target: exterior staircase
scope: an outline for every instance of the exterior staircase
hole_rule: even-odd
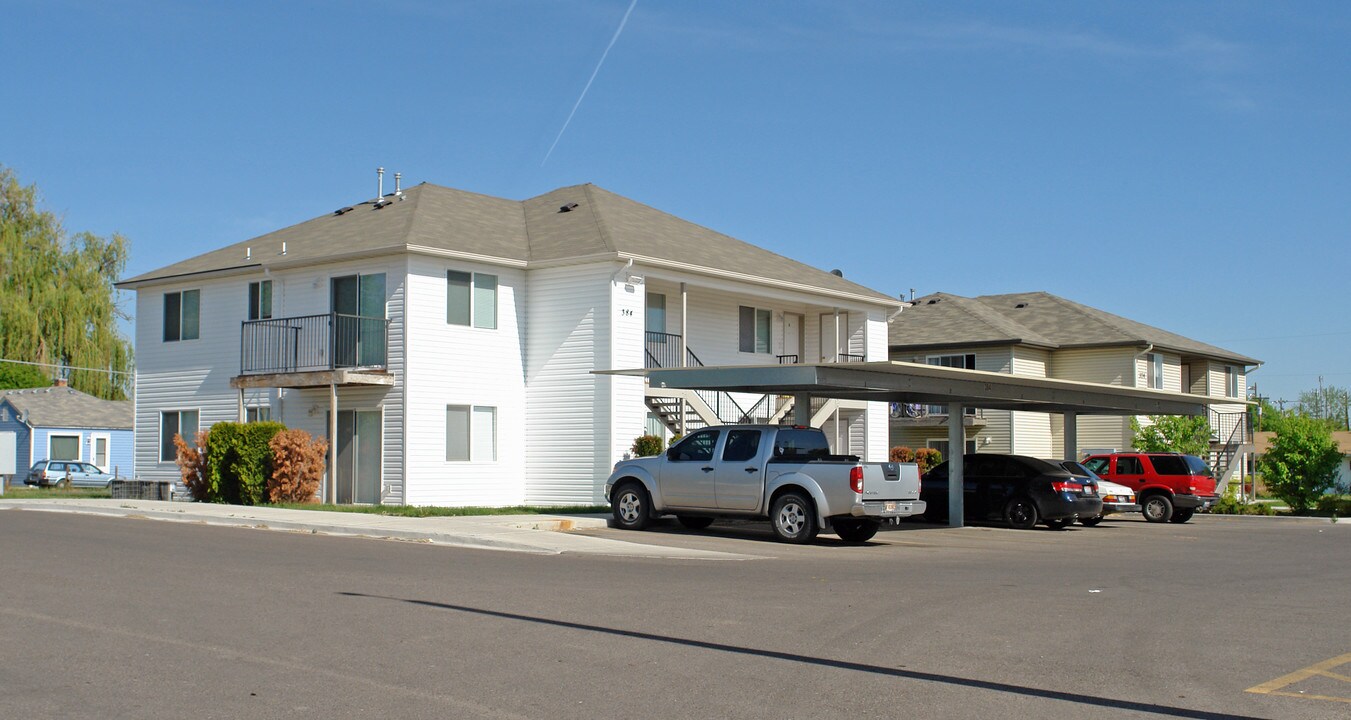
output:
[[[1243,455],[1254,450],[1251,419],[1247,412],[1229,413],[1219,413],[1212,410],[1209,414],[1209,422],[1211,430],[1211,442],[1209,462],[1214,472],[1216,480],[1216,494],[1223,495],[1231,481],[1230,477]]]
[[[649,387],[645,399],[648,408],[673,434],[686,433],[714,424],[775,423],[790,415],[793,401],[776,395],[750,396],[710,390],[654,389]],[[692,350],[685,348],[685,363],[680,362],[681,336],[648,331],[646,335],[646,349],[645,366],[649,368],[675,367],[701,367],[705,365]]]

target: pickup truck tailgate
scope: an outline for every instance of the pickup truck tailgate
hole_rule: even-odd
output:
[[[920,486],[918,466],[913,463],[868,463],[863,465],[864,474],[863,483],[863,502],[868,515],[907,515],[922,511],[922,506],[918,505]]]

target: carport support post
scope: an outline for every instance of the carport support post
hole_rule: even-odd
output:
[[[948,499],[949,527],[958,528],[963,527],[964,509],[964,451],[965,447],[964,406],[959,403],[949,403],[948,409],[949,451],[948,463],[949,491]]]
[[[1078,461],[1077,434],[1077,412],[1073,411],[1067,411],[1063,413],[1063,459],[1070,461]]]
[[[812,396],[808,393],[796,393],[794,396],[794,405],[793,409],[794,421],[792,424],[805,427],[810,425],[812,417],[811,404],[811,400]]]
[[[245,413],[244,390],[242,386],[238,388],[237,401],[237,422],[241,424],[245,423]]]

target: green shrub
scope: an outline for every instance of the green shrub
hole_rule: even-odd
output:
[[[635,457],[647,457],[659,455],[663,451],[664,445],[664,441],[660,436],[649,434],[644,434],[636,438],[631,447],[632,452]]]
[[[1313,507],[1326,492],[1337,487],[1337,470],[1343,456],[1326,424],[1319,420],[1299,415],[1273,417],[1269,422],[1276,432],[1270,447],[1257,463],[1265,484],[1274,494],[1286,502],[1297,515]]]
[[[207,458],[207,484],[211,501],[232,504],[257,505],[267,502],[267,484],[272,472],[272,452],[268,444],[273,436],[286,429],[280,422],[258,422],[242,424],[230,422],[220,422],[211,426],[205,450]]]
[[[1325,495],[1317,501],[1315,507],[1319,514],[1328,514],[1334,517],[1351,517],[1351,497],[1334,495]]]
[[[1216,514],[1239,515],[1274,515],[1275,511],[1270,503],[1245,503],[1238,500],[1232,491],[1227,491],[1217,503],[1211,507],[1210,512]]]

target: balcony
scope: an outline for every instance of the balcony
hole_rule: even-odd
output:
[[[946,426],[948,422],[948,409],[946,405],[931,405],[915,403],[890,403],[889,413],[893,422],[904,425],[917,426]],[[983,409],[977,408],[965,408],[963,420],[963,425],[968,428],[982,428],[987,424]]]
[[[230,381],[234,387],[305,387],[335,384],[393,384],[387,371],[389,319],[329,313],[327,314],[245,321],[241,327],[241,355],[240,376]]]

